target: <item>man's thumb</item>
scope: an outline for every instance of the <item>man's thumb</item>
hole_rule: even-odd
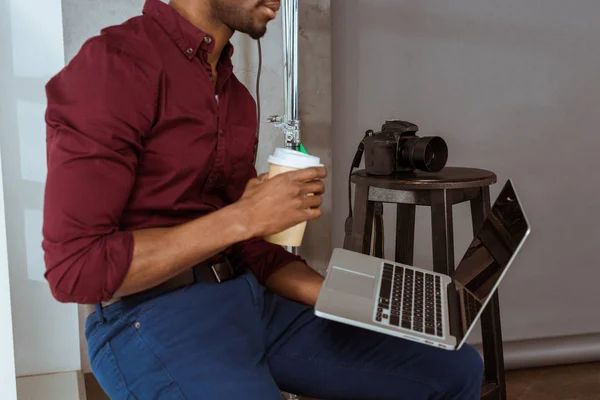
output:
[[[252,187],[257,186],[263,183],[268,177],[268,173],[265,173],[260,175],[255,178],[251,179],[248,183],[247,187]]]
[[[259,175],[256,179],[259,183],[262,183],[268,179],[268,173],[262,173],[264,174]]]

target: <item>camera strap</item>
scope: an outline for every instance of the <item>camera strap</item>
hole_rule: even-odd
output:
[[[349,211],[348,216],[345,222],[345,231],[344,248],[348,249],[350,248],[353,224],[352,192],[351,187],[351,177],[355,169],[359,167],[361,162],[365,147],[364,142],[365,138],[374,133],[372,130],[368,130],[358,146],[352,163],[350,169],[348,180],[348,203]],[[374,206],[374,243],[372,253],[375,257],[383,258],[384,254],[384,237],[383,214],[383,204],[377,201]]]
[[[373,248],[372,253],[374,257],[384,258],[384,232],[383,209],[383,203],[379,202],[375,202],[374,209],[374,227]]]

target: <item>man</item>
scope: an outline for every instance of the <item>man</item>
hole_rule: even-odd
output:
[[[92,369],[105,391],[112,399],[280,399],[280,390],[323,399],[478,399],[483,368],[479,355],[469,346],[458,352],[445,351],[316,318],[312,310],[323,280],[301,259],[263,240],[264,236],[319,217],[325,169],[316,167],[269,178],[255,176],[256,108],[251,95],[232,73],[232,45],[228,42],[235,30],[260,39],[279,8],[278,0],[174,0],[168,5],[158,0],[147,0],[143,15],[107,29],[85,43],[75,59],[47,84],[48,167],[43,228],[47,280],[58,301],[96,305],[96,311],[87,319],[86,332]]]

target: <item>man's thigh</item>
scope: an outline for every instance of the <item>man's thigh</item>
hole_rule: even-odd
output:
[[[94,373],[105,390],[114,399],[216,399],[243,398],[253,400],[280,400],[281,396],[264,359],[265,349],[264,337],[254,298],[246,277],[222,284],[199,284],[155,299],[132,310],[114,321],[90,327],[89,340],[91,360]]]
[[[433,399],[455,399],[466,400],[479,399],[482,377],[482,359],[475,350],[467,346],[457,352],[444,350],[318,318],[310,308],[267,294],[265,298],[265,318],[269,340],[267,358],[274,379],[283,390],[309,397],[331,400],[368,399],[406,399],[410,400]]]

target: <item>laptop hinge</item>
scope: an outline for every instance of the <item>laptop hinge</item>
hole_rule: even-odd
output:
[[[464,334],[461,321],[462,311],[460,306],[459,295],[455,283],[451,282],[447,287],[447,291],[448,311],[450,324],[449,328],[450,330],[450,334],[456,338],[458,342],[462,341]]]

